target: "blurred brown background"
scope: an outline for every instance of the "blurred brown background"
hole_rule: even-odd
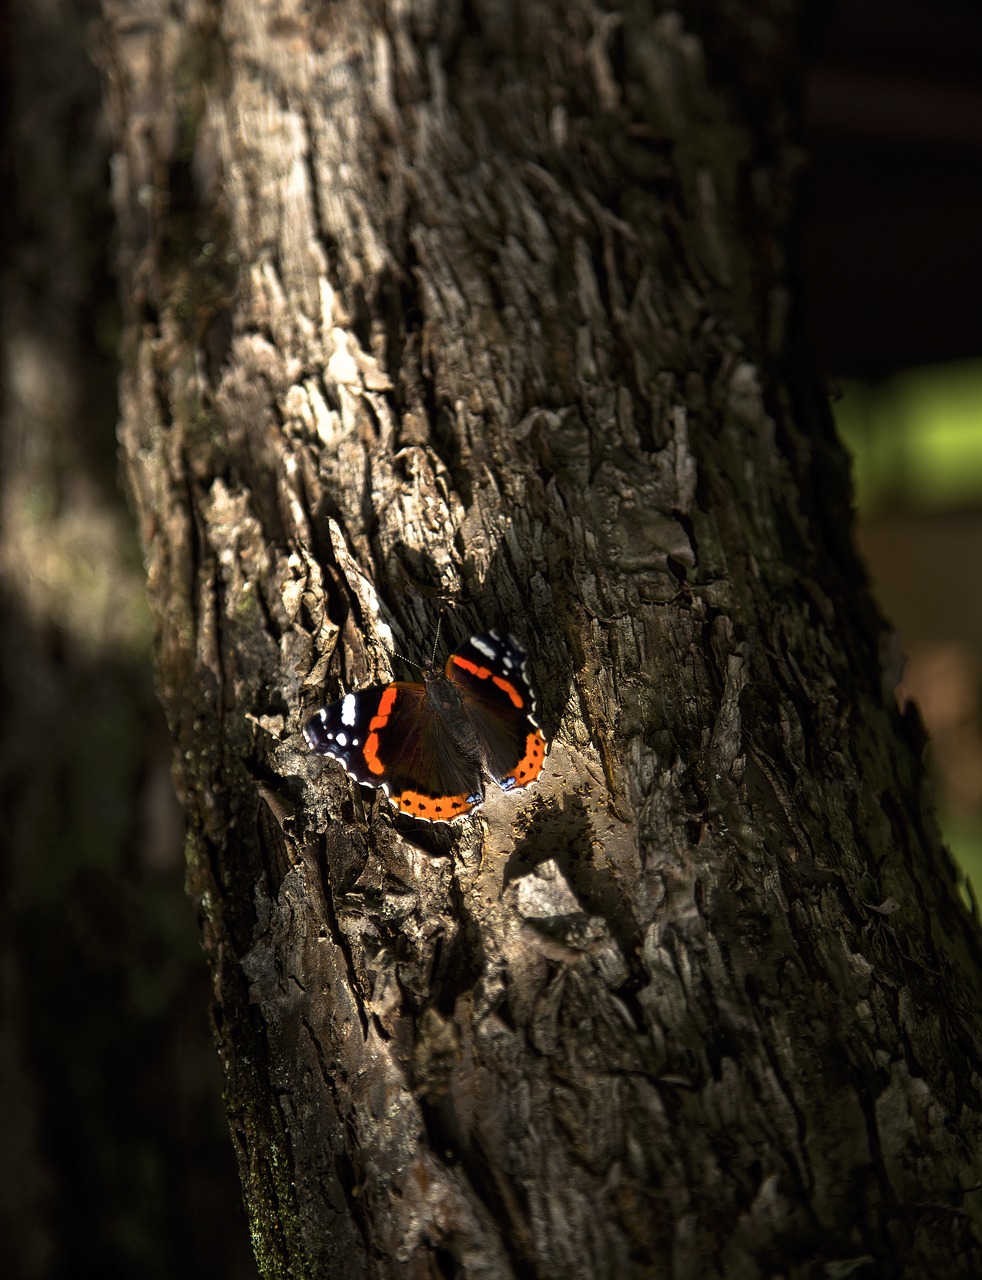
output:
[[[982,7],[967,0],[859,0],[834,6],[818,33],[806,96],[812,173],[809,181],[803,267],[812,338],[839,401],[834,405],[839,426],[856,459],[859,543],[885,613],[898,629],[898,649],[908,656],[898,694],[917,700],[928,728],[942,821],[949,844],[976,886],[982,885],[982,278]]]

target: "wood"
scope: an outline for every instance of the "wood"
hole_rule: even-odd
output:
[[[264,1276],[687,1276],[952,1275],[980,1271],[979,937],[933,823],[919,762],[923,735],[892,703],[889,643],[850,545],[847,467],[797,343],[786,267],[797,160],[788,108],[796,15],[764,3],[720,10],[700,33],[700,5],[607,12],[581,0],[462,10],[358,3],[144,7],[107,0],[107,82],[118,139],[114,181],[127,326],[120,434],[126,476],[143,534],[158,641],[158,674],[189,823],[189,877],[214,978],[216,1035],[257,1257]],[[404,819],[306,750],[299,729],[319,700],[404,670],[394,653],[426,658],[444,605],[446,641],[504,624],[528,645],[551,751],[541,783],[527,797],[493,796],[475,820],[441,828]]]

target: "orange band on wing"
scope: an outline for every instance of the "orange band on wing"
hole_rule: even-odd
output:
[[[489,679],[505,693],[516,707],[520,708],[524,707],[524,700],[514,684],[502,677],[494,675],[489,667],[477,664],[456,655],[453,659],[454,664],[481,679]]]
[[[416,791],[407,790],[388,797],[397,808],[412,815],[432,822],[441,821],[449,821],[468,812],[479,804],[483,797],[463,795],[438,797],[421,793]]]
[[[525,752],[515,769],[508,776],[504,781],[513,780],[514,787],[524,787],[535,781],[543,768],[546,750],[545,738],[537,728],[529,732],[526,739]]]
[[[383,693],[376,712],[369,725],[369,732],[364,745],[363,754],[366,765],[373,774],[382,775],[387,767],[378,754],[379,740],[379,732],[388,722],[392,708],[398,692],[394,686],[389,686]]]

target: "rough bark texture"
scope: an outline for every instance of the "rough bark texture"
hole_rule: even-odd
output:
[[[121,437],[128,482],[141,525],[159,639],[158,672],[189,818],[188,861],[215,985],[215,1026],[259,1265],[266,1276],[956,1276],[980,1271],[979,940],[924,802],[918,726],[895,711],[879,658],[883,635],[850,548],[846,470],[815,386],[794,375],[785,258],[797,156],[788,128],[795,15],[777,3],[602,9],[584,1],[456,8],[439,5],[107,3],[106,77],[119,138],[114,177],[126,319]],[[527,642],[551,751],[541,783],[527,796],[493,796],[473,820],[438,828],[405,819],[305,750],[299,726],[321,697],[388,675],[398,652],[427,656],[443,603],[445,640],[501,623]]]

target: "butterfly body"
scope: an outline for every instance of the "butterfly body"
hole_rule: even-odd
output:
[[[513,638],[494,631],[472,637],[451,654],[444,669],[433,665],[422,668],[422,683],[397,682],[352,693],[313,714],[303,730],[311,749],[341,761],[350,776],[363,785],[381,787],[396,808],[428,821],[452,821],[482,804],[486,779],[506,791],[530,785],[542,770],[547,744],[535,720],[535,698],[526,675],[527,656]]]

